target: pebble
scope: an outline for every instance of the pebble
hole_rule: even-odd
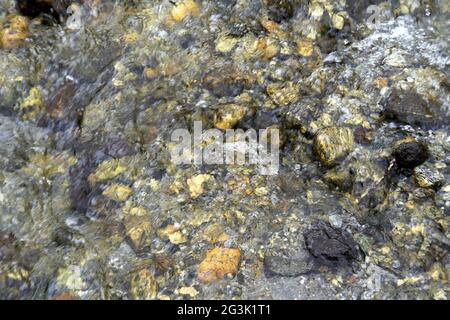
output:
[[[218,107],[220,108],[215,112],[214,117],[214,126],[219,129],[225,130],[234,128],[238,122],[242,120],[246,113],[245,107],[235,104],[227,104]]]
[[[319,130],[315,136],[314,141],[314,150],[320,161],[324,166],[331,167],[341,162],[349,153],[353,151],[355,147],[355,143],[353,131],[349,128],[345,127],[331,126]]]
[[[198,197],[205,191],[203,186],[205,182],[209,181],[212,177],[211,175],[207,174],[200,174],[188,179],[187,182],[188,188],[192,198],[194,198],[194,199]]]
[[[192,0],[184,0],[174,6],[171,11],[171,16],[176,22],[180,22],[184,20],[186,17],[191,16],[198,16],[200,13],[200,8],[196,1]]]
[[[428,159],[429,155],[428,147],[422,142],[418,141],[413,137],[407,137],[407,138],[397,141],[394,146],[393,155],[395,159],[397,165],[401,168],[412,169],[422,164]]]
[[[442,173],[441,173],[435,168],[431,164],[425,163],[425,164],[418,166],[414,169],[413,176],[414,174],[414,179],[417,185],[422,188],[430,188],[436,190],[443,186],[445,182],[445,178]]]
[[[127,200],[133,193],[133,189],[125,185],[119,184],[113,184],[105,189],[102,194],[116,201],[123,202]]]
[[[315,222],[311,229],[306,232],[304,236],[307,249],[320,265],[334,267],[342,267],[351,266],[354,261],[360,259],[361,252],[357,243],[356,243],[348,232],[333,228],[332,226],[324,221],[319,220]]]
[[[131,280],[131,284],[130,282],[131,287],[130,291],[133,299],[138,300],[151,300],[156,298],[157,292],[157,283],[153,273],[147,269],[143,269],[133,274]]]
[[[22,16],[14,16],[9,19],[9,27],[0,30],[0,47],[7,49],[11,49],[16,48],[22,45],[29,36],[29,22],[27,18]]]
[[[297,49],[299,54],[304,57],[309,57],[313,55],[314,51],[314,45],[312,41],[310,40],[299,40],[297,44]]]
[[[439,127],[443,124],[449,123],[447,117],[443,117],[439,116],[440,107],[435,103],[427,103],[422,96],[412,91],[401,92],[395,88],[391,94],[385,109],[385,115],[388,119],[392,119],[402,123],[425,128],[432,128]]]
[[[200,264],[198,270],[198,277],[202,282],[209,283],[221,279],[223,279],[226,275],[231,274],[233,275],[237,273],[241,254],[240,250],[235,248],[222,248],[218,247],[211,250],[207,253],[205,258]]]
[[[279,83],[269,84],[266,89],[267,93],[276,104],[280,106],[288,106],[295,103],[299,100],[299,94],[300,86],[293,82],[287,82],[282,84]]]

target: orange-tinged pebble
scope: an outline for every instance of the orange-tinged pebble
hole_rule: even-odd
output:
[[[279,48],[275,42],[275,41],[266,37],[263,37],[257,40],[257,47],[264,59],[269,60],[275,56],[279,53]]]
[[[281,30],[279,24],[273,21],[269,20],[263,20],[262,19],[261,24],[268,32],[274,33],[277,32]]]
[[[160,70],[156,68],[148,67],[147,66],[144,70],[144,72],[145,76],[149,79],[155,78],[160,75]]]
[[[183,20],[188,16],[198,16],[200,13],[200,9],[196,1],[192,0],[184,0],[173,7],[171,11],[171,15],[173,19],[177,22],[181,22]]]
[[[28,36],[28,33],[23,32],[19,30],[11,28],[7,28],[1,31],[1,43],[2,47],[7,49],[16,48],[20,46],[25,41]]]
[[[384,78],[378,78],[375,81],[375,85],[376,83],[377,87],[382,88],[387,87],[389,83],[388,79]]]
[[[237,274],[240,258],[240,250],[235,248],[214,248],[207,253],[205,258],[200,264],[198,270],[198,277],[202,282],[208,283],[224,278],[228,274]]]
[[[11,17],[9,21],[10,21],[10,25],[12,29],[18,30],[24,32],[28,32],[29,30],[29,19],[23,16],[17,15],[12,17]]]

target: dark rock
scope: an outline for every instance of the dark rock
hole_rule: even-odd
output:
[[[350,267],[358,260],[360,260],[362,253],[358,245],[349,233],[335,229],[329,224],[320,220],[315,222],[311,229],[304,234],[304,237],[307,249],[315,259],[318,264],[331,267]]]
[[[418,141],[411,137],[409,137],[404,139],[397,142],[394,148],[393,155],[395,159],[397,166],[401,168],[412,169],[422,164],[428,159],[429,155],[428,147],[423,143]]]
[[[215,95],[219,97],[226,97],[228,96],[233,97],[241,94],[243,90],[249,87],[249,79],[235,66],[231,64],[224,64],[220,66],[213,69],[204,76],[203,80],[203,84],[205,88],[209,90]]]
[[[414,126],[417,126],[425,128],[435,128],[447,123],[448,123],[448,119],[445,117],[441,117],[440,106],[436,103],[427,103],[419,94],[410,91],[402,93],[395,89],[394,89],[391,94],[385,109],[385,115],[387,119],[392,119],[396,121]]]
[[[328,183],[330,186],[335,187],[342,191],[347,192],[351,191],[352,190],[355,177],[353,170],[343,170],[341,171],[339,170],[334,169],[329,171],[324,175],[324,181]]]
[[[21,14],[29,17],[34,18],[43,15],[51,15],[60,20],[67,16],[67,9],[70,4],[76,2],[81,4],[84,0],[77,1],[73,0],[17,0],[17,6]]]
[[[284,20],[288,20],[293,17],[294,13],[294,1],[292,0],[267,0],[267,7],[269,18],[274,21],[279,23],[283,21]]]

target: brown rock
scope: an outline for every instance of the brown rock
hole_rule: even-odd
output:
[[[228,274],[236,274],[238,269],[240,257],[240,250],[231,248],[214,248],[206,254],[206,256],[199,266],[198,271],[198,278],[202,281],[207,283],[224,278]]]

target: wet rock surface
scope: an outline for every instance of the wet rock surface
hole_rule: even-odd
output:
[[[394,148],[393,155],[399,167],[403,168],[412,169],[420,165],[426,161],[429,157],[429,153],[428,148],[424,143],[416,140],[416,139],[410,137],[396,142],[396,147]]]
[[[353,262],[361,258],[361,252],[357,243],[354,241],[349,233],[339,231],[322,221],[318,221],[313,226],[305,235],[305,242],[308,250],[314,258],[316,258],[318,263],[326,266],[337,267],[347,267],[351,266]]]
[[[448,299],[450,202],[449,59],[449,9],[446,1],[396,1],[260,0],[217,1],[204,0],[82,1],[28,1],[0,0],[0,223],[0,299]],[[175,144],[170,138],[175,129],[186,129],[192,136],[195,122],[221,133],[231,129],[280,130],[280,164],[275,175],[262,175],[258,165],[194,164],[175,165],[170,156]],[[366,9],[376,4],[385,15],[375,23]],[[241,147],[237,141],[230,141],[227,147]]]

